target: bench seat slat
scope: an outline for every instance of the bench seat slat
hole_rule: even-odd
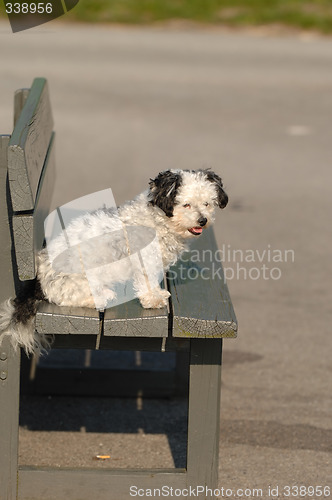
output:
[[[212,228],[205,229],[202,236],[192,242],[190,249],[169,271],[169,288],[172,298],[173,320],[172,336],[177,337],[215,338],[236,337],[237,331],[237,321],[224,277],[221,263],[216,258],[218,249]]]
[[[190,252],[186,255],[171,269],[169,283],[172,299],[173,316],[172,321],[172,337],[203,338],[213,338],[236,337],[237,329],[237,323],[227,287],[223,280],[222,275],[221,263],[210,257],[216,255],[217,247],[212,229],[206,230],[205,235],[195,242]],[[104,317],[104,337],[167,337],[169,328],[169,315],[167,309],[155,310],[143,309],[137,299],[112,308],[106,309]],[[45,333],[69,333],[73,334],[86,333],[98,334],[100,326],[95,324],[99,322],[99,313],[93,309],[60,307],[49,304],[43,303],[38,311],[36,322],[37,331]],[[205,256],[204,251],[208,251],[208,258],[204,262],[196,263],[197,255]],[[186,279],[192,274],[196,279]],[[205,270],[200,277],[203,266]],[[94,331],[90,331],[92,324]]]
[[[105,311],[104,324],[104,336],[144,337],[167,337],[168,333],[168,312],[166,308],[160,309],[145,309],[140,305],[138,298],[129,302],[110,308]]]
[[[101,322],[98,311],[89,308],[67,307],[62,307],[46,302],[41,302],[36,316],[36,329],[38,333],[53,334],[59,334],[64,335],[69,334],[96,335],[100,334]]]

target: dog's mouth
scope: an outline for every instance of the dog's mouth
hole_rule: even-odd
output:
[[[202,234],[203,228],[199,226],[197,227],[193,227],[188,229],[189,232],[194,235],[198,235]]]

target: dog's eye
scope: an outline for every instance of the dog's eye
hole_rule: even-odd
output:
[[[182,206],[185,208],[191,208],[191,205],[188,203],[187,203]]]
[[[206,206],[209,206],[209,204],[210,203],[206,202],[205,201],[204,206],[208,207]]]

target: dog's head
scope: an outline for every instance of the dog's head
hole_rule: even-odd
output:
[[[223,188],[223,184],[221,178],[216,174],[210,170],[200,170],[196,171],[182,170],[168,170],[160,173],[155,179],[150,181],[149,202],[154,206],[158,206],[166,214],[173,229],[183,237],[188,237],[197,236],[201,234],[204,228],[211,224],[214,220],[214,213],[217,206],[224,208],[228,202],[228,197]]]

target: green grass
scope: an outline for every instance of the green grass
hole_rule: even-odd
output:
[[[77,6],[67,15],[67,19],[90,22],[145,24],[168,21],[176,19],[230,26],[253,26],[271,24],[279,24],[302,29],[316,30],[325,33],[332,33],[332,0],[81,0]]]
[[[181,20],[225,26],[254,26],[274,24],[278,24],[301,29],[314,30],[324,33],[332,33],[332,0],[80,0],[77,6],[65,16],[63,20],[99,23],[150,24],[158,22],[166,22],[172,20]]]

